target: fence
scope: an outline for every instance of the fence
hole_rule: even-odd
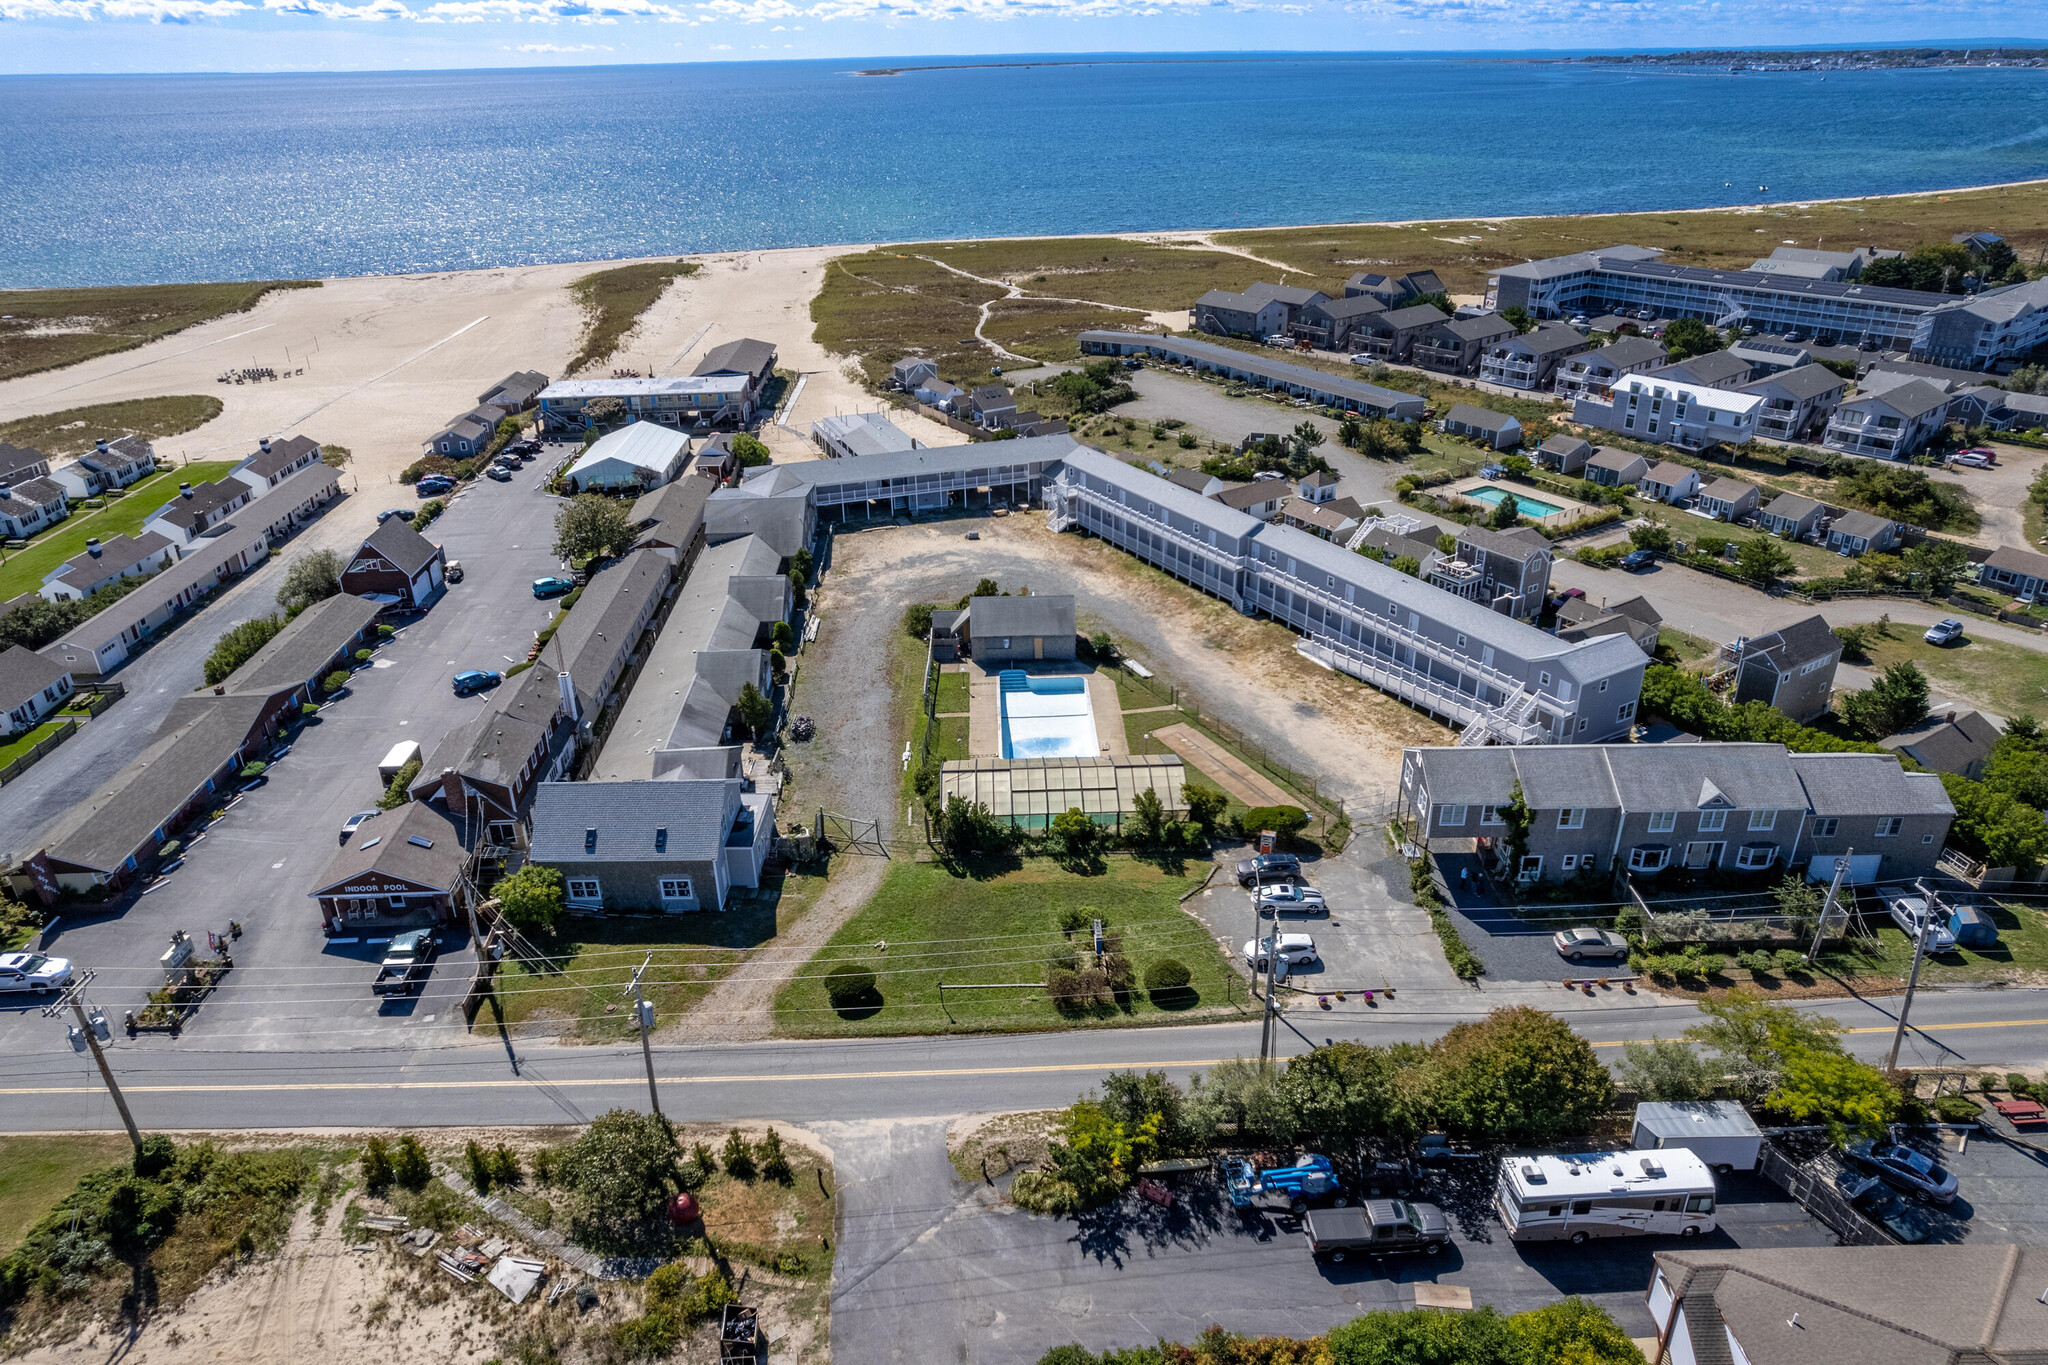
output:
[[[1835,1175],[1845,1168],[1828,1156],[1797,1164],[1772,1145],[1765,1144],[1760,1153],[1758,1171],[1833,1230],[1847,1246],[1889,1246],[1899,1244],[1888,1233],[1858,1212],[1833,1183]]]
[[[88,718],[97,717],[125,695],[125,685],[119,682],[106,682],[87,688],[80,688],[74,696],[73,704],[84,711]]]
[[[75,721],[67,721],[0,770],[0,786],[13,781],[24,773],[50,751],[69,738],[78,729],[79,723]]]

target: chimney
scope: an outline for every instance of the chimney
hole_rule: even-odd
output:
[[[86,545],[87,551],[90,556],[96,558],[100,557],[102,553],[102,546],[98,538],[88,538]]]
[[[96,441],[96,451],[103,454],[107,452],[109,447],[108,439],[101,438]]]
[[[193,485],[189,482],[181,482],[179,486],[181,496],[187,498],[193,497]]]
[[[558,688],[562,706],[572,723],[580,722],[580,712],[571,677],[567,671],[560,671],[558,675]]]
[[[0,483],[0,501],[4,501],[11,497],[11,488],[4,483]]]
[[[260,438],[260,447],[263,452],[268,453],[271,447],[271,440],[267,437]]]

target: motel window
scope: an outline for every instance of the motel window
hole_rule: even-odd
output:
[[[1875,832],[1875,837],[1894,837],[1901,833],[1903,824],[1903,818],[1894,816],[1885,818],[1878,821]]]
[[[1649,814],[1647,829],[1653,833],[1662,833],[1674,831],[1676,822],[1676,811],[1654,811]]]
[[[406,905],[406,896],[398,894],[389,895],[387,899],[389,907],[394,910],[403,910]]]
[[[1713,832],[1722,830],[1725,826],[1727,813],[1726,809],[1712,809],[1699,812],[1698,829],[1702,832]]]
[[[1839,818],[1833,817],[1815,819],[1812,834],[1817,838],[1831,838],[1836,836],[1839,826]]]
[[[1444,805],[1439,808],[1439,825],[1443,827],[1462,827],[1466,822],[1468,806],[1461,804],[1456,805]]]
[[[1539,685],[1546,688],[1550,686],[1552,681],[1551,674],[1545,670],[1539,674]]]
[[[600,901],[602,897],[600,882],[598,878],[569,878],[566,883],[567,899],[573,902],[595,903]]]
[[[1531,855],[1523,858],[1518,873],[1518,880],[1525,882],[1534,882],[1540,879],[1543,861],[1542,855]]]
[[[1566,854],[1561,858],[1561,870],[1568,872],[1576,871],[1579,865],[1580,856],[1575,854]]]
[[[1768,831],[1774,827],[1776,810],[1756,810],[1749,813],[1748,828],[1752,831]]]
[[[1495,806],[1482,806],[1479,820],[1480,826],[1501,826],[1505,823]]]
[[[660,880],[660,895],[663,900],[683,900],[694,899],[691,879],[684,877],[665,877]]]
[[[1662,870],[1668,861],[1668,850],[1660,846],[1637,846],[1631,850],[1629,861],[1630,870],[1642,872],[1656,872]]]
[[[1563,808],[1559,810],[1558,823],[1558,829],[1579,829],[1584,827],[1586,808]]]

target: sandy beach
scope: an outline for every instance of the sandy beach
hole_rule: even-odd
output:
[[[252,451],[261,437],[301,434],[350,447],[354,457],[346,473],[362,493],[393,484],[441,422],[467,410],[487,387],[509,371],[531,368],[558,378],[581,333],[582,315],[567,289],[575,278],[622,261],[328,280],[321,289],[272,292],[249,312],[219,318],[134,350],[0,383],[0,420],[121,399],[185,393],[215,394],[226,404],[220,417],[189,433],[156,443],[160,459],[217,460]],[[875,408],[875,399],[842,372],[842,360],[813,343],[809,305],[828,259],[865,248],[841,246],[702,256],[698,275],[678,282],[643,317],[610,364],[665,374],[686,372],[708,348],[745,335],[774,342],[783,366],[806,377],[785,429],[770,422],[763,434],[778,461],[814,458],[808,425],[821,415]],[[304,374],[257,384],[219,384],[221,371],[242,365],[304,370]],[[388,498],[373,496],[352,501],[335,514],[345,529],[369,523]],[[902,416],[897,422],[928,443],[957,444],[960,436],[920,417]]]

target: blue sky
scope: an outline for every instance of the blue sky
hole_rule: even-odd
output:
[[[1909,41],[1959,42],[1984,35],[2048,34],[2048,2],[1882,0],[1276,0],[0,0],[0,73],[434,69],[666,62],[1087,52],[1602,50],[1679,46],[1828,45]]]

